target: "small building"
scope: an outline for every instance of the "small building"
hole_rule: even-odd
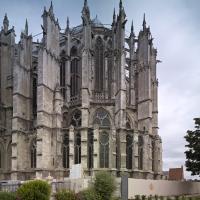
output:
[[[184,173],[183,166],[180,167],[182,168],[171,168],[169,169],[168,178],[170,180],[180,181],[184,180]]]

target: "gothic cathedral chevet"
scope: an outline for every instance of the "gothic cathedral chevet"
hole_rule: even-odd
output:
[[[29,34],[27,20],[24,30],[21,34],[19,43],[15,43],[15,28],[9,28],[9,18],[5,15],[2,29],[0,33],[0,179],[26,180],[38,177],[46,177],[50,174],[55,178],[68,177],[72,165],[80,163],[84,171],[84,176],[93,176],[97,171],[106,170],[116,176],[126,174],[130,177],[137,178],[160,179],[162,175],[162,142],[158,132],[158,80],[156,74],[157,58],[157,51],[153,45],[153,39],[144,14],[142,29],[136,37],[132,23],[130,35],[126,35],[126,16],[124,8],[120,0],[118,14],[113,13],[113,18],[111,26],[101,23],[97,16],[93,19],[90,15],[90,11],[87,0],[85,0],[82,11],[82,24],[72,28],[68,18],[65,30],[60,29],[58,18],[56,21],[52,2],[49,9],[44,8],[43,14],[42,37],[41,41],[33,41],[34,37]]]

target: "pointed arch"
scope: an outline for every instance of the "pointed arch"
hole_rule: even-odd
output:
[[[93,120],[93,124],[95,125],[95,124],[99,126],[100,127],[110,127],[111,125],[111,123],[108,111],[103,108],[98,108],[95,113]]]
[[[97,37],[95,47],[95,90],[98,92],[103,92],[104,88],[103,86],[104,80],[103,82],[104,78],[104,54],[103,39],[102,41],[101,37]]]
[[[71,115],[71,120],[70,125],[72,125],[76,128],[81,126],[82,120],[81,115],[81,111],[77,109],[73,111]]]

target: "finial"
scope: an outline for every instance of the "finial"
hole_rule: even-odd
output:
[[[113,16],[113,20],[114,22],[116,18],[115,9],[114,7]]]
[[[51,4],[49,10],[50,13],[53,14],[53,4],[51,0]]]
[[[9,25],[9,21],[7,15],[7,13],[5,13],[4,20],[3,21],[4,29],[7,33]]]
[[[143,29],[146,29],[146,23],[145,14],[144,12],[143,21]]]
[[[131,32],[130,37],[134,36],[133,37],[135,36],[134,32],[133,19],[132,21],[131,28]]]
[[[90,10],[89,9],[87,0],[84,0],[84,6],[82,10],[82,14],[88,17],[89,19],[90,17]]]
[[[131,29],[131,33],[133,33],[134,29],[133,25],[133,21],[132,19]]]
[[[120,0],[119,7],[121,10],[122,6],[122,0]]]
[[[28,22],[26,17],[25,28],[25,32],[24,30],[25,35],[28,35]]]
[[[69,30],[69,17],[67,17],[66,30],[67,33]]]

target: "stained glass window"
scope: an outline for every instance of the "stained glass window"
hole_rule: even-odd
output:
[[[65,133],[63,137],[63,168],[69,168],[69,134],[67,133]]]
[[[99,92],[102,92],[103,91],[104,75],[103,77],[104,69],[104,57],[103,52],[104,54],[103,46],[103,42],[101,38],[102,37],[98,37],[96,41],[95,50],[95,90]]]
[[[109,166],[109,136],[107,132],[102,132],[100,135],[100,168],[108,168]]]

